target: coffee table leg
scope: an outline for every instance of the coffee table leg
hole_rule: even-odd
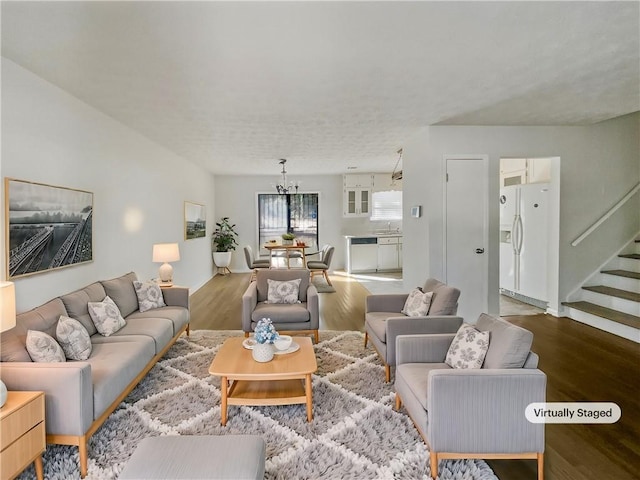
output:
[[[305,377],[305,382],[306,404],[307,416],[308,422],[311,422],[313,417],[312,402],[312,381],[311,374],[307,374]]]
[[[221,425],[226,427],[227,419],[227,400],[228,388],[227,377],[221,377],[221,392],[222,396],[221,401]]]

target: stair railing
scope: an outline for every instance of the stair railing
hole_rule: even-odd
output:
[[[580,243],[610,217],[629,200],[640,190],[640,182],[639,182],[618,202],[597,221],[583,233],[570,244],[575,247]]]

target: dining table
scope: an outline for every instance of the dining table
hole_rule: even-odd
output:
[[[306,245],[292,244],[286,244],[267,242],[262,246],[270,252],[270,263],[271,267],[274,267],[274,259],[278,258],[277,253],[281,251],[286,259],[287,270],[291,268],[290,261],[291,258],[300,258],[296,255],[292,256],[292,252],[299,252],[301,255],[303,268],[307,268],[306,258],[305,253]]]

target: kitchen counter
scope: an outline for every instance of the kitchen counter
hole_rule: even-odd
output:
[[[369,238],[373,237],[377,238],[384,237],[403,237],[403,233],[399,232],[393,232],[391,233],[376,233],[362,234],[348,235],[344,235],[344,237],[348,239],[355,238]]]

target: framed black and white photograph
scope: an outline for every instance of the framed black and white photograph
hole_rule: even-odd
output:
[[[201,204],[186,201],[184,202],[185,234],[185,240],[187,240],[204,237],[206,236],[206,213],[205,206]]]
[[[93,193],[86,191],[20,180],[5,178],[5,225],[7,242],[6,253],[7,276],[9,279],[80,264],[92,261],[92,227]]]

